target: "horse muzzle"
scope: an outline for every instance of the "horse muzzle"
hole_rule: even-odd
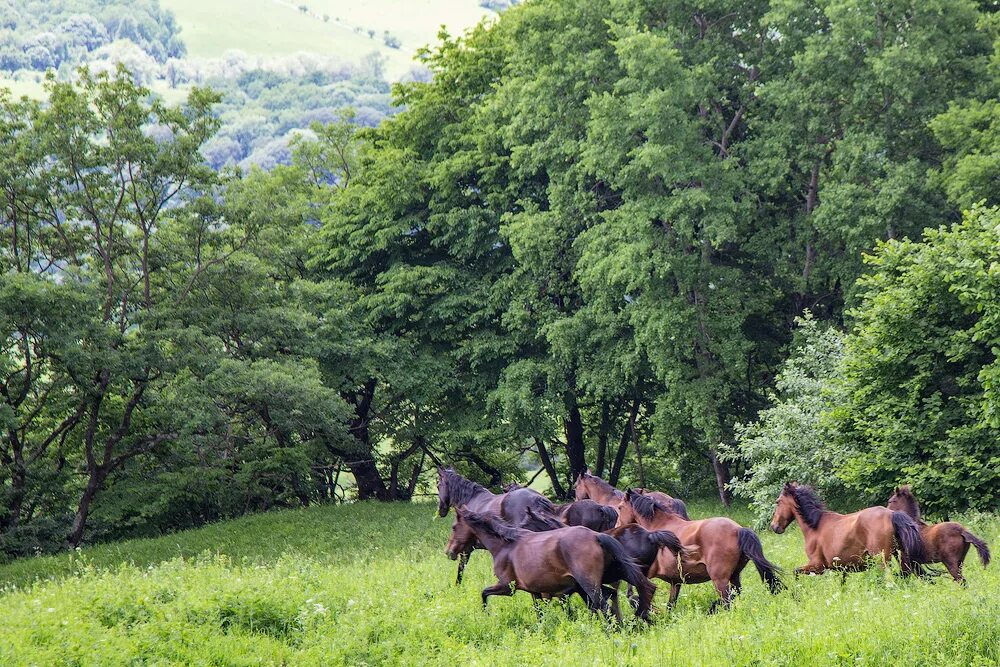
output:
[[[446,554],[450,560],[457,560],[458,556],[458,551],[446,550]]]
[[[783,533],[785,529],[784,528],[772,523],[770,526],[770,528],[773,532],[777,534],[781,534]]]

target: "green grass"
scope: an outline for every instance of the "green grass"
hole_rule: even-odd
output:
[[[182,29],[181,35],[192,57],[217,57],[231,49],[239,49],[253,55],[283,55],[302,51],[336,56],[353,63],[373,50],[386,57],[386,73],[392,80],[409,70],[416,49],[435,41],[438,28],[445,24],[454,35],[460,33],[491,13],[479,6],[477,0],[379,0],[364,2],[341,0],[162,0],[161,4],[174,12]],[[383,31],[388,31],[401,40],[401,49],[388,48],[383,41]],[[376,30],[375,38],[368,37],[368,29]],[[308,6],[308,12],[298,11],[301,4]]]
[[[602,665],[815,664],[988,665],[1000,663],[1000,572],[995,565],[984,571],[971,555],[966,566],[970,586],[963,590],[949,580],[905,581],[877,570],[850,576],[843,587],[838,576],[789,578],[790,589],[775,597],[767,594],[751,566],[744,575],[744,594],[730,610],[711,616],[705,614],[715,595],[709,585],[685,587],[676,611],[657,610],[654,627],[612,630],[573,602],[575,614],[553,605],[537,617],[526,594],[494,599],[485,613],[479,605],[479,589],[494,582],[487,553],[474,554],[463,587],[453,586],[454,566],[442,553],[451,520],[434,520],[431,504],[387,506],[366,503],[253,516],[162,538],[101,545],[73,554],[22,560],[0,567],[2,623],[0,627],[0,665],[178,664],[219,665],[439,664],[450,665]],[[765,553],[788,570],[804,561],[801,534],[794,528],[784,535],[763,534]],[[970,527],[994,545],[1000,544],[1000,519],[979,515]],[[695,516],[719,513],[712,505],[692,503]]]

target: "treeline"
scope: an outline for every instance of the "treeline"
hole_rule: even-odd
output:
[[[728,501],[729,481],[752,496],[789,473],[835,483],[846,494],[883,496],[887,484],[910,481],[935,510],[993,506],[998,490],[995,386],[997,225],[1000,67],[995,6],[966,0],[749,2],[712,11],[647,0],[549,0],[520,5],[458,40],[447,39],[423,58],[435,78],[397,85],[394,102],[406,110],[367,131],[341,119],[290,140],[291,164],[247,172],[211,170],[202,151],[220,130],[214,93],[196,88],[182,108],[165,107],[123,73],[50,83],[46,105],[5,99],[0,107],[3,281],[0,288],[2,420],[3,550],[16,555],[95,538],[154,533],[244,512],[350,496],[388,500],[412,498],[430,464],[446,462],[493,486],[538,462],[559,496],[586,466],[615,483],[635,483],[689,496],[712,490]]]
[[[137,0],[125,3],[94,0],[1,0],[0,5],[0,69],[9,71],[58,69],[65,66],[71,67],[100,56],[100,51],[119,41],[129,41],[156,62],[164,63],[170,58],[181,58],[186,50],[178,35],[179,31],[172,14],[160,8],[158,0]]]

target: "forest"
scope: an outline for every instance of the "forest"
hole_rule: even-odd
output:
[[[896,484],[911,483],[931,513],[996,509],[1000,484],[1000,4],[992,0],[744,0],[740,2],[533,0],[418,54],[426,75],[389,86],[379,77],[250,73],[227,83],[263,109],[287,96],[314,114],[269,122],[280,146],[255,145],[221,87],[194,85],[182,103],[167,102],[124,65],[48,77],[41,101],[0,93],[0,517],[0,551],[9,558],[118,538],[157,535],[251,512],[348,500],[406,501],[431,489],[435,465],[449,464],[488,486],[544,476],[553,496],[566,497],[581,471],[686,497],[739,495],[765,513],[789,478],[815,485],[832,502],[878,501]],[[168,29],[147,37],[164,59],[181,48]]]

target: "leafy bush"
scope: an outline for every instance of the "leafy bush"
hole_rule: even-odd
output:
[[[978,207],[967,213],[959,225],[926,230],[922,241],[901,240],[882,243],[868,260],[874,272],[860,281],[861,303],[851,314],[857,320],[856,332],[849,340],[845,365],[845,403],[838,413],[838,426],[855,449],[841,473],[848,485],[874,499],[884,499],[887,490],[897,483],[911,483],[920,499],[931,510],[946,511],[967,508],[994,508],[1000,495],[1000,252],[1000,209]]]

